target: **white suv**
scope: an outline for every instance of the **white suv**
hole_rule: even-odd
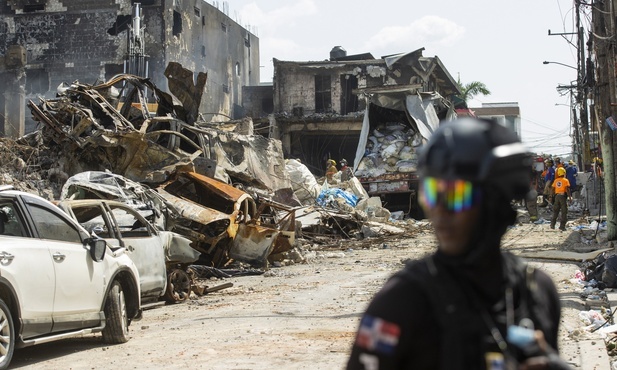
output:
[[[128,340],[128,326],[131,320],[141,318],[139,275],[136,267],[122,248],[113,251],[107,247],[105,241],[89,235],[85,229],[54,205],[40,197],[24,192],[11,190],[9,186],[0,186],[0,369],[8,368],[14,349],[47,342],[87,333],[102,332],[103,340],[108,343],[122,343]]]

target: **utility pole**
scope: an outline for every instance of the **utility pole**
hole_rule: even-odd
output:
[[[574,136],[573,155],[577,164],[578,164],[579,168],[583,168],[584,163],[582,159],[582,148],[580,134],[580,125],[578,119],[576,108],[576,99],[571,89],[570,91],[570,103],[572,119]]]
[[[577,73],[577,99],[579,103],[579,118],[580,128],[582,132],[582,144],[581,148],[582,152],[582,169],[584,170],[586,165],[590,162],[590,156],[589,125],[587,95],[587,88],[585,82],[585,70],[586,66],[585,55],[584,28],[580,25],[580,0],[576,0],[576,13],[577,41]]]
[[[617,240],[617,217],[616,213],[617,203],[617,193],[615,177],[615,168],[617,157],[617,139],[616,134],[617,130],[615,110],[617,99],[615,95],[616,82],[615,63],[615,7],[617,0],[609,0],[602,2],[594,2],[592,17],[593,37],[593,44],[595,53],[597,82],[594,91],[594,115],[601,138],[601,145],[604,168],[604,181],[607,224],[607,237],[609,241]]]

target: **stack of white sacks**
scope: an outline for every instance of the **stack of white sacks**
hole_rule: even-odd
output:
[[[416,148],[422,144],[421,136],[409,127],[401,123],[395,122],[391,122],[372,130],[372,135],[368,137],[365,155],[359,164],[355,174],[356,176],[365,177],[376,177],[387,173],[408,172],[412,172],[416,171],[417,165],[417,159]]]

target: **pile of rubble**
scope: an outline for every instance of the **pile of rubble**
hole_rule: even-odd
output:
[[[366,237],[404,233],[404,229],[388,224],[391,216],[376,197],[371,199],[355,177],[335,184],[320,183],[300,162],[284,159],[280,141],[254,135],[250,119],[229,122],[224,125],[202,121],[198,112],[206,76],[201,73],[193,83],[193,73],[171,62],[165,72],[172,95],[162,91],[148,79],[126,74],[118,75],[104,83],[92,85],[75,82],[59,86],[57,97],[28,103],[34,119],[40,123],[38,130],[17,140],[0,139],[0,183],[13,185],[16,189],[38,194],[50,200],[90,198],[112,199],[130,203],[141,210],[148,207],[153,215],[167,215],[164,221],[156,220],[157,226],[180,233],[193,241],[192,246],[206,256],[203,263],[221,268],[236,259],[258,267],[303,262],[302,251],[316,246],[335,246],[343,239],[362,239]],[[125,198],[131,193],[142,202]],[[112,188],[103,186],[111,180]]]

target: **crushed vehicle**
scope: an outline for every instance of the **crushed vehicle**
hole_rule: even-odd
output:
[[[202,259],[201,263],[218,267],[223,266],[232,259],[256,265],[265,266],[281,231],[277,228],[262,226],[257,213],[257,206],[253,198],[244,191],[214,179],[192,172],[180,172],[170,181],[158,187],[156,191],[179,211],[182,218],[176,221],[171,229],[186,236],[194,242],[193,247],[202,252]],[[212,228],[212,219],[217,223]]]
[[[141,318],[139,272],[123,248],[113,250],[107,246],[104,240],[91,236],[84,228],[49,201],[29,193],[13,190],[8,186],[0,186],[0,297],[0,335],[3,339],[0,344],[0,369],[8,368],[15,349],[89,333],[102,332],[103,340],[108,343],[123,343],[129,340],[128,328],[131,321]]]
[[[90,232],[105,240],[112,249],[124,248],[139,270],[142,306],[145,307],[150,304],[155,304],[162,298],[170,302],[184,301],[189,297],[191,290],[191,283],[185,268],[198,259],[199,253],[189,246],[191,241],[177,234],[167,231],[159,231],[136,210],[121,202],[97,199],[88,199],[84,200],[63,200],[57,205]]]
[[[159,229],[173,231],[191,240],[191,247],[202,253],[197,263],[217,267],[223,266],[233,259],[258,266],[265,266],[269,256],[290,250],[295,242],[295,208],[287,206],[265,198],[259,198],[259,204],[247,193],[235,187],[196,173],[179,173],[171,180],[154,189],[130,180],[119,175],[100,171],[89,171],[72,176],[66,181],[61,194],[61,199],[101,199],[118,200],[146,214],[146,219]]]
[[[279,225],[259,225],[255,197],[271,199],[282,204],[301,205],[293,193],[285,167],[280,141],[252,134],[252,121],[239,129],[248,133],[236,133],[236,126],[229,132],[216,123],[200,121],[198,109],[205,84],[205,74],[199,74],[195,81],[192,73],[177,63],[169,63],[165,73],[171,93],[166,93],[154,86],[149,79],[127,74],[120,74],[101,84],[89,85],[77,82],[62,86],[56,99],[40,99],[40,103],[28,102],[34,119],[42,123],[41,136],[43,143],[60,150],[57,172],[64,173],[69,177],[85,172],[99,172],[108,171],[148,187],[158,194],[149,198],[149,207],[156,210],[153,219],[159,230],[175,231],[192,240],[192,247],[202,253],[200,262],[219,267],[233,259],[253,264],[265,264],[278,239],[285,246],[294,227],[289,225],[282,236]],[[207,195],[187,193],[177,181],[196,180],[195,176],[185,174],[194,174],[204,179],[215,179],[218,190]],[[198,180],[198,184],[192,188],[202,190],[208,188],[208,180]],[[242,185],[246,191],[238,190],[236,185]]]
[[[156,115],[164,117],[170,116],[177,118],[187,116],[181,105],[175,97],[160,90],[148,79],[126,74],[120,74],[106,82],[95,86],[75,82],[62,88],[56,99],[41,99],[41,103],[28,102],[34,119],[43,123],[42,133],[45,141],[66,147],[67,160],[63,171],[69,173],[76,173],[92,169],[106,169],[144,183],[159,183],[167,180],[167,174],[173,172],[178,167],[192,167],[192,157],[180,152],[175,152],[146,138],[145,134],[151,120],[151,114],[146,103],[145,90],[149,91],[158,102]],[[115,86],[125,86],[119,91]]]

